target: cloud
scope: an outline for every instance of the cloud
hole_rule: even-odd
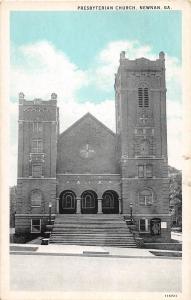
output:
[[[133,59],[141,57],[146,57],[152,59],[156,59],[154,55],[152,54],[152,50],[150,46],[146,45],[142,45],[137,41],[130,41],[122,40],[118,41],[111,42],[97,55],[95,64],[93,65],[91,74],[91,78],[93,78],[93,83],[101,89],[106,91],[112,88],[114,79],[114,75],[117,71],[119,63],[120,53],[122,51],[126,51],[126,58]]]
[[[111,42],[97,55],[95,63],[92,68],[91,77],[93,77],[93,81],[95,85],[96,85],[101,89],[106,90],[104,91],[110,90],[112,85],[113,85],[114,75],[117,71],[119,63],[120,54],[121,50],[126,52],[126,58],[131,59],[136,59],[142,57],[147,58],[151,60],[156,60],[158,55],[154,53],[152,47],[148,45],[142,45],[137,41],[129,41],[123,40],[121,41],[117,41]],[[165,57],[166,67],[166,78],[167,84],[175,83],[174,88],[180,87],[181,82],[181,67],[179,62],[177,58],[169,56],[167,53]]]
[[[66,54],[58,50],[50,43],[46,41],[42,41],[34,44],[21,46],[16,50],[20,59],[19,62],[15,61],[11,69],[11,94],[14,98],[21,90],[29,98],[33,98],[37,97],[46,98],[53,92],[57,93],[59,97],[68,100],[74,99],[77,90],[88,84],[88,77],[86,73],[78,68],[75,64],[73,64]]]

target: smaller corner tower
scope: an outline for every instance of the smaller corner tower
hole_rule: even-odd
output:
[[[44,101],[38,98],[33,100],[26,100],[24,94],[20,92],[19,97],[18,145],[18,167],[17,190],[17,199],[15,225],[16,229],[16,233],[23,232],[29,232],[33,233],[42,231],[47,221],[49,210],[49,202],[52,206],[52,212],[56,213],[56,170],[57,148],[57,137],[59,129],[59,121],[57,103],[57,95],[53,93],[50,100]]]

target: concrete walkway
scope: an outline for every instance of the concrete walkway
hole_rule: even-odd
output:
[[[10,244],[10,253],[13,254],[41,255],[74,256],[100,256],[117,257],[121,257],[150,258],[165,258],[165,256],[156,256],[149,251],[166,252],[176,252],[178,251],[159,250],[153,249],[131,248],[108,247],[92,246],[68,245],[52,245],[54,244],[46,245],[14,244]],[[167,257],[170,258],[175,258],[173,257]]]

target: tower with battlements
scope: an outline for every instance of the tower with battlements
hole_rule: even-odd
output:
[[[124,214],[130,214],[132,210],[137,229],[144,236],[151,232],[158,232],[159,236],[163,231],[163,237],[169,237],[169,229],[170,225],[169,212],[169,191],[168,168],[167,143],[166,104],[165,65],[165,56],[163,52],[159,53],[159,58],[153,61],[145,58],[130,60],[125,57],[125,52],[121,52],[120,59],[120,64],[115,79],[116,124],[116,130],[118,150],[118,158],[120,162],[122,210]]]
[[[20,92],[19,97],[18,143],[18,167],[17,190],[17,197],[16,216],[15,220],[16,232],[37,232],[40,227],[42,231],[47,222],[49,210],[49,203],[51,203],[53,212],[55,212],[56,206],[56,170],[57,148],[57,139],[59,124],[58,117],[57,98],[57,94],[52,94],[50,100],[44,101],[40,99],[26,100],[24,94]]]

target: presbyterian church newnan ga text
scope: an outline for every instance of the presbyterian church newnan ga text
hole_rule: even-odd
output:
[[[49,206],[51,202],[53,216],[60,214],[105,214],[108,218],[110,214],[121,214],[128,219],[132,213],[133,221],[136,226],[136,230],[145,241],[164,241],[170,238],[169,193],[167,143],[166,102],[165,67],[165,56],[162,51],[156,60],[152,61],[145,58],[130,60],[125,57],[125,52],[121,52],[119,66],[115,80],[116,134],[89,113],[84,116],[62,133],[59,132],[59,110],[57,106],[57,95],[53,93],[50,100],[46,101],[40,99],[26,100],[23,93],[19,93],[19,123],[18,156],[17,202],[15,219],[16,225],[16,233],[43,232],[48,221]],[[109,110],[104,113],[109,114]]]

